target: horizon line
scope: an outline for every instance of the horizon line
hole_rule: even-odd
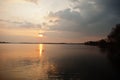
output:
[[[81,43],[77,42],[67,42],[69,43],[65,42],[7,42],[4,41],[0,42],[0,44],[84,44],[80,42]]]

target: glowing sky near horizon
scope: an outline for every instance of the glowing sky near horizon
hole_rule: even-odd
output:
[[[120,10],[119,12],[120,5],[119,7],[120,1],[118,0],[113,1],[111,0],[100,0],[102,1],[96,0],[0,0],[0,41],[21,41],[26,42],[24,41],[33,42],[39,42],[38,36],[39,38],[39,33],[44,34],[43,41],[46,42],[83,42],[89,40],[98,40],[102,38],[105,38],[108,33],[110,32],[112,27],[116,24],[120,22]]]

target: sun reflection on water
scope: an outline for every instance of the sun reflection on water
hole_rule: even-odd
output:
[[[38,49],[39,49],[39,60],[40,60],[39,70],[38,71],[40,70],[40,73],[42,73],[43,76],[40,76],[41,77],[41,79],[46,79],[47,78],[48,80],[52,78],[58,79],[56,77],[58,77],[57,74],[59,73],[57,72],[57,67],[56,67],[56,64],[54,63],[54,61],[51,60],[51,58],[48,55],[48,54],[45,54],[46,53],[46,50],[44,46],[44,44],[40,44],[38,45]],[[44,52],[44,49],[45,49],[45,52]],[[44,53],[43,52],[44,52]],[[43,78],[42,78],[43,77]]]
[[[41,58],[43,51],[43,44],[39,44],[39,55]]]

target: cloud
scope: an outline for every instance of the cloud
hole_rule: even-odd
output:
[[[60,19],[57,24],[50,26],[50,29],[53,30],[65,31],[80,32],[84,35],[89,36],[104,36],[108,34],[111,29],[115,24],[120,23],[120,1],[118,0],[90,0],[92,1],[88,0],[71,0],[72,5],[71,8],[66,8],[68,9],[61,10],[57,12],[53,13],[52,14],[51,16],[49,15],[48,17],[55,16],[59,17]]]
[[[28,22],[23,22],[23,23],[18,25],[21,27],[26,28],[36,28],[41,29],[41,25],[39,24],[35,24]]]
[[[111,13],[111,14],[115,14],[120,15],[120,9],[119,11],[120,7],[120,0],[96,0],[96,4],[103,9],[105,9],[103,10]]]
[[[8,20],[0,19],[0,22],[5,22],[15,24],[19,27],[22,28],[39,28],[40,29],[41,28],[41,24],[34,24],[30,22],[23,21],[23,22],[14,21]]]
[[[38,4],[38,1],[40,0],[26,0],[24,1],[30,2],[36,4]]]

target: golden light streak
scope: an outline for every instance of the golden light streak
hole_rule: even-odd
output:
[[[39,44],[39,56],[41,57],[42,56],[43,48],[43,44]]]

